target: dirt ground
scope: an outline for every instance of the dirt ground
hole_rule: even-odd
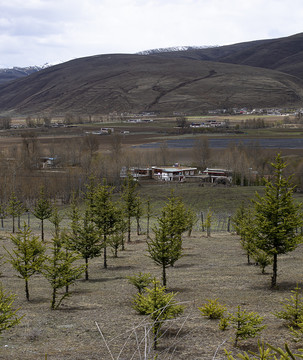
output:
[[[19,313],[25,315],[20,324],[14,328],[4,332],[0,342],[0,359],[29,360],[43,359],[54,360],[81,360],[144,359],[145,347],[148,354],[145,359],[152,359],[158,353],[158,359],[190,360],[197,359],[225,359],[224,348],[236,354],[240,351],[256,349],[257,339],[251,339],[241,342],[238,349],[234,349],[232,343],[233,329],[223,332],[218,329],[218,321],[203,318],[198,309],[208,299],[218,298],[220,302],[226,305],[230,313],[236,311],[238,304],[245,310],[258,312],[262,316],[267,327],[262,333],[261,339],[281,348],[287,341],[293,350],[299,346],[291,342],[291,336],[281,320],[274,317],[273,312],[281,310],[281,300],[290,297],[290,292],[297,284],[302,285],[303,271],[302,263],[303,249],[301,245],[294,251],[278,258],[278,288],[270,291],[270,267],[265,275],[261,275],[261,270],[255,266],[248,266],[237,236],[227,233],[215,233],[208,239],[204,234],[196,232],[190,238],[184,237],[184,255],[175,265],[167,270],[168,291],[177,292],[176,299],[185,305],[185,311],[181,317],[166,324],[156,353],[151,348],[151,336],[144,336],[149,330],[148,318],[137,314],[132,308],[132,299],[135,294],[135,289],[125,277],[147,271],[160,279],[161,271],[147,255],[145,236],[136,237],[116,259],[110,256],[108,260],[109,268],[104,270],[102,257],[93,259],[90,264],[90,281],[78,280],[73,288],[71,297],[67,298],[58,310],[50,310],[51,292],[49,284],[40,274],[30,280],[30,302],[25,301],[24,282],[17,277],[10,264],[6,263],[1,266],[1,281],[4,288],[16,294],[15,305],[20,308]],[[4,237],[1,241],[3,246],[10,247],[10,241]],[[5,253],[1,245],[0,253]]]

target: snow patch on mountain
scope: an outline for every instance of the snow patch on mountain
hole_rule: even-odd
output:
[[[4,68],[0,68],[0,71],[3,72],[10,72],[14,71],[23,73],[28,75],[34,72],[39,71],[43,69],[47,68],[51,66],[53,66],[47,63],[41,66],[36,66],[20,67]]]
[[[136,53],[138,55],[149,55],[161,53],[171,52],[186,51],[191,50],[204,49],[209,48],[218,47],[217,45],[211,46],[207,45],[205,46],[179,46],[175,47],[161,48],[146,50]]]

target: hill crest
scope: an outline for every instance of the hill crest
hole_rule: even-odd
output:
[[[136,54],[109,54],[80,58],[47,68],[15,81],[0,85],[0,111],[21,114],[44,113],[60,113],[73,112],[83,114],[101,114],[113,112],[127,112],[156,111],[165,114],[176,112],[191,113],[201,113],[210,109],[240,107],[282,107],[301,106],[303,99],[303,33],[289,37],[271,40],[262,40],[219,47],[190,47],[185,50],[156,52],[144,56]]]

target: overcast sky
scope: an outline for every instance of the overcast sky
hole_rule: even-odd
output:
[[[246,41],[281,37],[303,32],[303,0],[298,0],[0,0],[0,67],[7,67],[52,64],[86,56],[111,53],[133,53],[148,49],[177,46],[223,45]]]

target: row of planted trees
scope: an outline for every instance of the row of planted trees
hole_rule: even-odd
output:
[[[100,183],[93,178],[87,186],[84,205],[79,206],[75,200],[71,203],[70,214],[70,225],[68,229],[60,227],[62,216],[46,197],[42,188],[33,213],[41,222],[41,236],[34,235],[29,226],[25,224],[17,232],[10,235],[12,247],[6,248],[7,258],[17,273],[24,280],[26,300],[30,301],[30,288],[29,283],[32,276],[39,273],[48,281],[52,289],[51,309],[57,309],[65,298],[70,295],[70,286],[85,272],[85,279],[89,280],[89,260],[99,256],[103,253],[104,261],[104,268],[107,268],[107,247],[112,246],[116,257],[118,249],[125,250],[125,237],[127,233],[127,242],[131,241],[131,217],[137,216],[139,199],[136,191],[136,184],[131,178],[127,178],[123,186],[120,201],[115,203],[112,199],[112,193],[113,189],[104,182]],[[163,208],[157,224],[153,227],[154,237],[148,237],[148,252],[153,261],[162,268],[162,288],[155,279],[155,292],[152,296],[158,307],[168,299],[172,306],[164,310],[158,308],[158,314],[162,316],[156,322],[154,329],[156,345],[160,329],[163,321],[182,312],[183,307],[177,307],[177,312],[172,299],[174,294],[166,294],[166,268],[175,264],[182,254],[182,233],[193,226],[193,212],[186,208],[181,200],[172,194]],[[7,310],[7,319],[2,322],[8,327],[14,326],[20,321],[15,312]],[[54,226],[54,231],[50,240],[44,237],[43,223],[47,218]],[[78,262],[82,258],[86,263]],[[144,298],[140,300],[143,306]],[[148,215],[150,210],[148,201]],[[150,311],[146,307],[146,314]]]
[[[139,219],[142,211],[140,199],[136,191],[137,183],[129,176],[123,184],[120,200],[116,201],[112,200],[113,187],[107,185],[104,181],[99,183],[96,179],[91,178],[84,196],[85,202],[80,206],[74,198],[72,202],[69,213],[70,222],[68,228],[61,228],[62,217],[46,196],[43,187],[32,212],[41,222],[41,237],[33,235],[29,226],[25,224],[15,234],[15,228],[13,224],[13,233],[10,237],[13,244],[13,251],[7,250],[10,261],[21,277],[25,280],[26,298],[30,299],[28,282],[31,276],[39,272],[49,279],[54,291],[53,295],[52,308],[55,308],[57,290],[65,286],[67,287],[85,271],[85,279],[89,280],[89,273],[88,268],[90,259],[103,255],[103,264],[106,269],[108,260],[107,251],[108,247],[113,248],[115,258],[119,248],[124,251],[127,234],[127,242],[131,242],[131,218],[136,217],[139,226]],[[166,286],[166,268],[173,265],[180,258],[182,251],[182,233],[193,226],[195,213],[186,208],[181,200],[172,195],[158,219],[158,225],[153,228],[155,235],[152,240],[149,236],[149,223],[147,228],[148,248],[150,255],[156,263],[162,267],[163,286]],[[47,218],[54,226],[54,231],[50,240],[45,241],[44,228],[44,223]],[[23,208],[14,195],[10,200],[9,208],[18,209]],[[80,257],[84,259],[86,265],[78,267],[73,263]],[[148,200],[147,205],[147,218],[150,219],[150,204]]]
[[[70,214],[70,228],[61,229],[62,217],[46,196],[43,187],[32,213],[41,221],[41,237],[32,234],[30,227],[25,224],[15,235],[14,217],[21,213],[22,205],[13,194],[10,200],[8,210],[13,215],[13,233],[10,237],[13,244],[13,250],[7,250],[9,260],[19,275],[25,282],[26,299],[30,300],[29,287],[29,278],[38,272],[45,276],[53,288],[52,309],[58,307],[64,298],[69,295],[68,288],[84,271],[86,280],[89,278],[88,267],[89,259],[100,256],[103,250],[104,258],[104,268],[107,268],[107,248],[110,244],[115,250],[115,255],[120,245],[124,250],[124,237],[127,230],[129,234],[128,241],[130,241],[130,218],[135,215],[139,197],[135,192],[136,184],[128,178],[123,188],[122,195],[123,202],[117,204],[113,202],[112,197],[113,188],[104,183],[97,183],[95,179],[91,179],[85,194],[85,203],[83,212],[75,199],[72,203]],[[44,229],[44,223],[47,218],[55,227],[51,240],[45,242]],[[67,288],[65,293],[57,302],[57,291],[63,287]],[[85,266],[76,266],[75,262],[81,256],[85,261]]]
[[[55,231],[46,256],[45,241],[32,237],[26,227],[16,235],[11,237],[15,247],[14,252],[8,252],[11,262],[14,267],[25,280],[27,299],[29,299],[28,286],[27,282],[32,273],[40,272],[48,279],[53,289],[52,304],[52,309],[57,308],[65,297],[69,295],[69,287],[84,271],[88,280],[88,259],[101,255],[102,249],[104,254],[104,267],[107,268],[107,247],[112,239],[117,239],[118,247],[124,248],[124,235],[127,231],[130,235],[129,218],[135,214],[136,202],[135,184],[128,178],[124,185],[122,193],[124,204],[112,202],[112,188],[103,183],[97,183],[92,179],[88,185],[85,197],[85,205],[81,212],[76,202],[72,202],[71,213],[71,225],[69,230],[60,230],[60,217],[54,209],[52,216],[52,221],[55,226]],[[254,243],[255,249],[262,250],[268,256],[272,256],[273,268],[272,287],[276,286],[277,256],[292,250],[300,243],[302,236],[296,231],[301,222],[300,206],[295,205],[292,196],[293,189],[290,185],[290,179],[284,178],[282,171],[286,165],[278,154],[274,165],[276,171],[275,180],[266,184],[265,196],[257,198],[254,202],[255,206],[254,217],[248,218],[245,211],[235,216],[234,221],[241,238],[245,238],[246,245],[248,237]],[[162,270],[162,288],[154,278],[152,286],[148,291],[146,284],[150,283],[150,279],[143,274],[131,279],[137,285],[139,292],[134,301],[134,306],[140,313],[149,314],[154,322],[153,331],[155,335],[155,346],[157,345],[160,329],[165,320],[181,314],[183,310],[174,300],[174,296],[166,291],[166,268],[175,264],[182,254],[182,234],[192,226],[192,219],[191,212],[186,208],[181,200],[172,195],[163,208],[158,220],[157,225],[153,227],[154,235],[147,242],[147,250],[150,257]],[[251,321],[238,308],[238,313],[229,319],[238,323],[243,315],[246,322]],[[76,265],[75,260],[81,257],[85,260],[85,265]],[[58,291],[65,287],[65,292],[58,297]],[[227,326],[227,320],[223,318],[221,326]],[[28,246],[30,237],[32,241],[32,251]],[[20,273],[23,268],[27,268],[27,272]],[[25,246],[23,250],[19,243]],[[35,261],[36,265],[29,265]],[[253,328],[255,324],[249,323]],[[259,319],[256,324],[260,324]]]
[[[294,249],[299,243],[302,236],[298,229],[302,222],[300,208],[292,199],[293,188],[290,182],[290,178],[285,178],[282,173],[286,165],[279,154],[275,163],[272,164],[276,171],[274,180],[266,182],[266,194],[263,198],[257,194],[253,209],[246,209],[242,206],[234,217],[234,225],[241,238],[241,242],[247,253],[249,263],[251,255],[264,269],[268,264],[273,263],[272,287],[276,287],[277,277],[277,260],[279,254],[284,254]],[[103,250],[104,257],[104,268],[107,268],[107,249],[109,245],[113,247],[116,255],[119,247],[124,250],[124,235],[127,231],[127,241],[130,242],[131,232],[131,218],[136,216],[138,229],[140,227],[139,220],[142,213],[142,203],[136,191],[137,183],[129,176],[122,187],[121,201],[115,203],[112,199],[113,187],[108,186],[105,182],[101,183],[92,178],[87,186],[87,190],[85,194],[85,207],[82,212],[74,200],[71,204],[71,231],[64,231],[64,237],[68,239],[69,249],[81,253],[86,262],[86,268],[88,267],[88,259],[100,255]],[[148,242],[148,248],[150,255],[156,263],[162,267],[163,286],[166,286],[166,268],[173,265],[182,254],[182,244],[181,235],[186,229],[190,231],[195,221],[195,215],[191,210],[186,209],[182,201],[172,195],[158,219],[158,224],[154,229],[154,236]],[[33,214],[41,221],[41,238],[44,242],[44,219],[49,219],[55,224],[58,220],[51,203],[46,197],[43,188],[33,210]],[[13,193],[8,208],[13,217],[13,233],[14,231],[14,217],[22,210],[22,206]],[[148,200],[147,205],[147,237],[149,237],[150,204]],[[210,227],[208,223],[212,221],[207,218],[206,227]],[[87,251],[87,242],[92,244]],[[88,271],[86,270],[86,278],[88,278]]]
[[[16,219],[18,222],[17,226],[20,230],[21,220],[21,216],[25,214],[29,215],[33,214],[37,219],[41,220],[41,236],[44,241],[44,221],[52,217],[54,207],[53,204],[56,200],[52,200],[47,196],[44,185],[42,186],[36,201],[31,209],[27,207],[25,203],[19,200],[15,192],[12,192],[7,202],[0,201],[0,211],[1,227],[4,228],[4,220],[8,214],[12,219],[12,232],[15,233],[16,227]],[[122,187],[122,199],[124,203],[124,213],[126,213],[129,219],[128,223],[130,223],[130,218],[135,216],[139,225],[142,209],[142,203],[139,197],[135,192],[137,184],[129,176]],[[95,192],[94,184],[95,180],[91,177],[87,186],[86,187],[86,191],[82,194],[88,198]],[[114,189],[114,187],[106,186],[109,197]],[[127,239],[130,240],[130,234]],[[130,224],[128,228],[130,229]]]

